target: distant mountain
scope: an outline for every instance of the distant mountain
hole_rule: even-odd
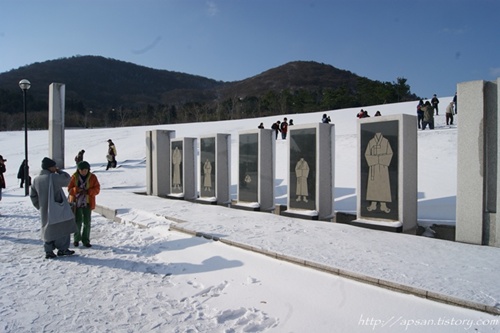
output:
[[[29,79],[32,84],[29,93],[36,99],[43,99],[48,100],[48,88],[51,83],[56,82],[65,84],[67,99],[81,100],[86,107],[94,109],[116,107],[121,105],[134,106],[150,103],[160,103],[163,94],[176,90],[191,91],[197,91],[210,90],[224,83],[198,76],[164,70],[158,70],[122,61],[96,56],[76,56],[69,58],[65,58],[32,64],[15,70],[0,74],[0,89],[13,90],[19,90],[17,84],[20,79],[25,78]]]
[[[266,71],[253,77],[247,79],[222,86],[220,89],[226,96],[236,95],[247,96],[257,96],[262,95],[270,91],[274,91],[310,89],[319,89],[324,88],[335,89],[344,86],[353,88],[360,77],[348,71],[338,69],[333,66],[310,61],[295,61]]]
[[[92,110],[93,126],[121,126],[232,119],[280,113],[300,113],[403,101],[417,99],[404,78],[398,78],[394,83],[374,81],[332,66],[310,61],[294,61],[244,80],[233,82],[224,82],[184,73],[150,68],[99,56],[76,56],[32,64],[0,74],[0,130],[23,128],[21,116],[22,104],[18,82],[25,77],[33,84],[27,95],[31,114],[29,127],[44,128],[47,123],[48,86],[53,82],[64,83],[66,88],[66,126],[89,126],[87,121],[88,111]]]

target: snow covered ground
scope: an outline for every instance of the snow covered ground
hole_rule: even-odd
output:
[[[97,214],[93,214],[92,248],[76,248],[76,256],[45,260],[39,234],[39,216],[16,182],[17,170],[24,156],[24,132],[0,132],[1,153],[7,160],[6,187],[0,205],[0,332],[376,332],[500,332],[500,317],[490,314],[393,291],[274,258],[226,244],[231,243],[249,246],[272,255],[284,256],[337,269],[345,273],[406,286],[434,294],[485,305],[493,309],[500,309],[500,287],[498,280],[500,249],[452,242],[410,235],[387,233],[333,223],[307,221],[266,213],[252,212],[134,194],[145,191],[145,131],[151,129],[170,129],[176,131],[176,137],[193,137],[218,133],[232,133],[232,164],[235,171],[237,153],[235,145],[237,132],[254,128],[262,121],[268,129],[273,122],[286,116],[297,124],[319,121],[323,112],[309,114],[204,123],[121,128],[74,130],[66,130],[65,161],[68,173],[74,171],[73,158],[79,150],[85,149],[85,156],[101,183],[101,193],[97,198],[98,205],[117,210],[117,223]],[[418,218],[421,225],[454,224],[456,191],[456,126],[444,126],[444,116],[438,116],[436,129],[418,132],[419,186]],[[352,213],[356,211],[356,108],[328,112],[336,128],[336,211]],[[29,131],[30,172],[33,177],[39,172],[41,159],[48,154],[48,131]],[[416,102],[366,107],[372,116],[379,109],[383,115],[402,113],[415,114]],[[286,187],[286,168],[280,161],[286,160],[286,142],[277,140],[276,186]],[[112,138],[118,149],[119,168],[105,171],[106,140]],[[176,227],[220,237],[223,241],[215,241],[176,231]],[[286,204],[286,193],[278,192],[276,203]],[[233,197],[238,176],[232,172]],[[441,98],[443,108],[451,98]]]

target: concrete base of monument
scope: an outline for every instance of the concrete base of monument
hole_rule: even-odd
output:
[[[196,203],[212,205],[217,205],[217,198],[213,197],[200,197],[195,200]]]
[[[236,201],[232,201],[230,207],[232,208],[244,210],[253,211],[261,211],[261,208],[259,203],[257,202],[248,202]]]
[[[372,220],[356,219],[346,223],[347,224],[360,227],[376,230],[403,233],[403,224],[399,221],[378,221]]]
[[[172,193],[166,194],[166,196],[165,197],[169,199],[184,200],[185,198],[183,191],[182,193]]]
[[[318,212],[315,210],[306,210],[292,209],[288,209],[281,212],[281,215],[289,217],[305,219],[312,220],[318,220]]]

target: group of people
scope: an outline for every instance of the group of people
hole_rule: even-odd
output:
[[[91,223],[91,212],[95,207],[96,202],[95,198],[100,192],[100,184],[96,176],[90,170],[90,164],[84,160],[77,162],[77,170],[71,175],[57,167],[57,163],[46,156],[41,163],[42,170],[34,180],[31,186],[30,198],[34,207],[40,212],[41,220],[41,237],[44,242],[45,259],[51,259],[60,256],[74,255],[75,251],[69,249],[70,243],[70,235],[74,234],[73,246],[78,247],[81,241],[85,247],[91,247],[90,239]],[[66,186],[69,195],[67,200],[62,190]],[[57,207],[68,207],[71,212],[57,209]],[[53,253],[57,248],[57,254]]]
[[[76,248],[81,244],[86,247],[91,247],[90,237],[91,227],[91,213],[96,207],[96,197],[100,192],[100,184],[96,175],[90,171],[90,164],[84,160],[85,150],[81,149],[74,158],[77,169],[72,175],[58,168],[57,163],[46,156],[42,161],[40,174],[31,183],[31,176],[25,181],[25,170],[26,160],[22,162],[17,176],[21,181],[20,187],[31,186],[30,197],[33,206],[40,212],[41,224],[41,238],[44,243],[45,259],[51,259],[60,256],[74,255],[75,251],[69,249],[71,241],[71,234],[73,234],[73,244]],[[107,164],[106,170],[117,167],[116,157],[117,153],[113,141],[108,139]],[[0,201],[2,197],[2,189],[6,189],[6,183],[4,175],[6,171],[5,159],[0,154]],[[67,199],[62,189],[66,186],[68,193]]]
[[[274,123],[271,125],[271,129],[275,131],[275,136],[276,140],[278,138],[278,134],[281,133],[281,137],[284,141],[286,139],[288,131],[288,126],[293,126],[293,119],[290,119],[289,123],[287,117],[284,117],[283,122],[279,121],[279,120]],[[265,128],[263,123],[261,122],[258,127],[258,129],[263,129]]]
[[[365,110],[361,109],[357,114],[356,117],[359,119],[363,118],[367,118],[370,117],[367,110]],[[375,115],[374,115],[375,117],[380,116],[382,115],[380,111],[376,111]]]
[[[417,108],[417,120],[418,128],[424,130],[429,126],[429,129],[434,129],[434,113],[437,117],[439,114],[439,100],[436,94],[434,94],[432,99],[424,103],[422,99],[420,99]],[[446,121],[446,125],[453,125],[454,114],[457,114],[457,93],[447,106],[445,111]]]

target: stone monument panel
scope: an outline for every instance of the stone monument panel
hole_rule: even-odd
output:
[[[171,193],[176,194],[183,193],[183,141],[172,141],[171,144]]]
[[[316,163],[317,159],[317,151],[316,147],[317,137],[316,128],[293,129],[293,135],[289,136],[290,143],[289,160],[289,176],[288,183],[290,187],[289,193],[290,195],[289,204],[290,208],[295,209],[316,210],[316,187],[317,167]]]
[[[238,194],[238,200],[246,202],[258,202],[258,175],[259,155],[259,151],[258,147],[259,141],[258,133],[252,133],[248,134],[239,134],[239,171]]]
[[[216,176],[216,142],[215,137],[210,137],[206,138],[200,138],[200,174],[199,178],[201,183],[200,190],[200,197],[215,197],[216,193],[216,183],[217,185]]]
[[[399,158],[398,139],[399,121],[390,121],[367,123],[361,124],[361,130],[360,165],[361,178],[360,191],[360,210],[361,217],[397,221],[399,218],[399,200],[398,196],[399,190],[399,175],[398,164]]]

